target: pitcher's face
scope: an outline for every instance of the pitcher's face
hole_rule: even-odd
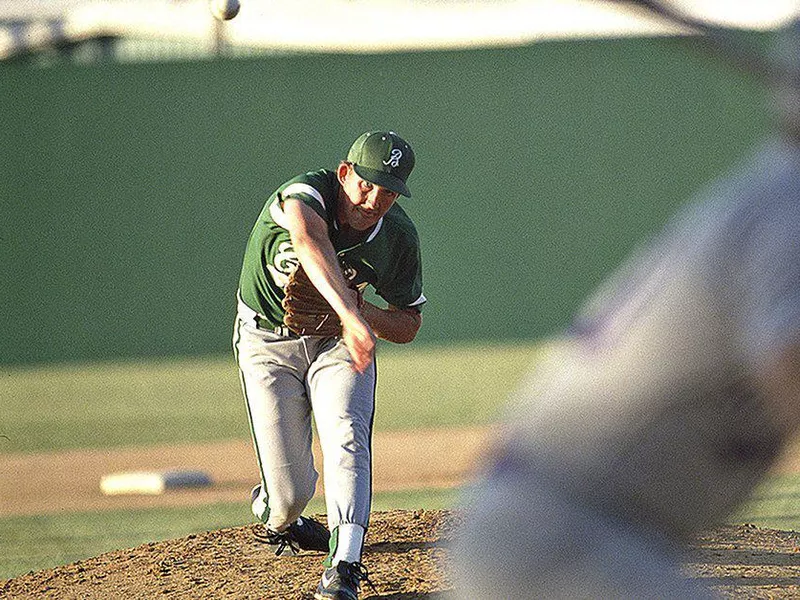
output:
[[[374,226],[386,213],[397,199],[399,194],[363,179],[357,174],[350,163],[341,163],[338,170],[338,176],[343,192],[340,196],[340,208],[338,216],[341,222],[357,230],[365,230]]]

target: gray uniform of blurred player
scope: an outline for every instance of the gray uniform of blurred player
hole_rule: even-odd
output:
[[[769,141],[733,174],[714,185],[597,294],[566,336],[523,384],[509,412],[506,431],[494,450],[493,465],[469,498],[466,525],[455,554],[460,598],[599,598],[622,597],[694,598],[709,593],[680,575],[680,544],[691,534],[721,521],[751,493],[800,422],[800,150],[797,140],[787,135]]]

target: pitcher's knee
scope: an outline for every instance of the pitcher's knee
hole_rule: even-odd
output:
[[[313,488],[304,490],[293,490],[293,493],[286,495],[270,497],[270,510],[268,524],[268,528],[276,530],[283,530],[300,517],[313,496],[314,491]]]

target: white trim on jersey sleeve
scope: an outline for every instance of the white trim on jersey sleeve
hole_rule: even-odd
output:
[[[284,213],[280,204],[279,198],[276,198],[270,206],[269,211],[272,218],[275,223],[279,226],[285,229],[288,229],[288,223]]]
[[[325,210],[325,203],[323,197],[317,189],[307,184],[301,183],[294,183],[286,187],[270,206],[269,210],[272,218],[275,223],[284,229],[288,229],[287,222],[283,209],[279,199],[304,194],[310,196],[316,200]]]
[[[295,195],[304,194],[309,195],[319,202],[323,209],[327,209],[323,198],[319,191],[311,185],[303,183],[293,183],[285,188],[280,194],[284,198]]]
[[[410,307],[418,306],[428,301],[424,295],[425,294],[421,294],[419,298],[408,306],[412,306]]]

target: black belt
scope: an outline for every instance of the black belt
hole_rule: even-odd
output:
[[[255,320],[255,325],[257,329],[270,332],[283,337],[299,338],[300,336],[291,331],[287,326],[274,326],[267,320],[259,316],[257,316]]]

